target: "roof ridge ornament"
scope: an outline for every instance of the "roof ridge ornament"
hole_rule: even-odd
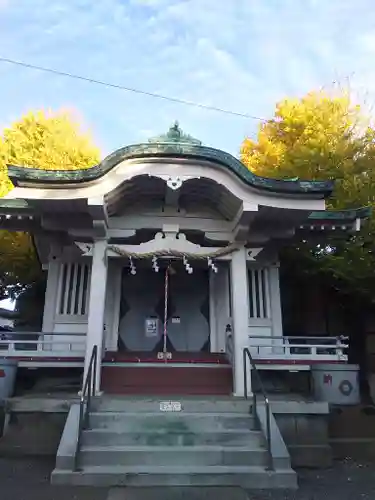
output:
[[[198,146],[202,145],[202,142],[188,134],[185,134],[178,124],[180,123],[176,120],[172,126],[171,126],[166,134],[162,134],[158,136],[149,139],[148,142],[151,143],[178,143],[198,145]]]

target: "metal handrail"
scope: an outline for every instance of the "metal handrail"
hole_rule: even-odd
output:
[[[95,397],[96,391],[96,378],[97,368],[98,346],[94,344],[86,376],[83,383],[80,401],[79,421],[78,428],[77,443],[74,460],[75,470],[78,470],[78,458],[81,447],[82,433],[83,430],[89,427],[90,410],[92,397]]]
[[[268,469],[273,470],[272,448],[271,441],[271,418],[270,403],[258,370],[250,352],[249,348],[244,348],[243,353],[244,379],[244,391],[245,399],[248,399],[247,366],[247,360],[249,360],[252,369],[250,373],[254,372],[261,392],[265,403],[266,417],[266,439],[267,443],[268,465]],[[257,415],[257,396],[254,390],[253,392],[253,411],[255,418]]]

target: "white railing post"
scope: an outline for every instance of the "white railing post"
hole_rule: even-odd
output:
[[[37,351],[39,351],[40,352],[44,350],[44,335],[42,334],[40,335],[39,336],[37,342]]]
[[[343,345],[340,337],[337,337],[336,340],[336,353],[339,360],[343,358]]]
[[[284,355],[286,358],[290,358],[292,357],[291,350],[291,346],[288,342],[288,344],[284,344]]]
[[[10,342],[9,346],[9,350],[10,354],[15,354],[16,350],[16,343],[14,342]]]

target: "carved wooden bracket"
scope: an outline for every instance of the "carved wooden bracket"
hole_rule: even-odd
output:
[[[260,248],[250,248],[246,249],[246,260],[251,261],[256,261],[257,256],[258,256],[263,249],[262,247]]]

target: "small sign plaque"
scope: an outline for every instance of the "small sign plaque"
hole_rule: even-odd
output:
[[[145,324],[145,336],[149,338],[158,336],[158,318],[155,318],[151,317],[146,319]]]
[[[160,411],[165,412],[178,412],[182,411],[182,407],[181,402],[169,401],[163,401],[165,402],[160,402]]]
[[[181,322],[181,321],[180,317],[176,316],[174,317],[172,317],[172,324],[180,324]]]
[[[170,352],[165,352],[167,353],[162,352],[158,352],[157,357],[157,359],[162,360],[171,360],[172,358],[172,353]]]

